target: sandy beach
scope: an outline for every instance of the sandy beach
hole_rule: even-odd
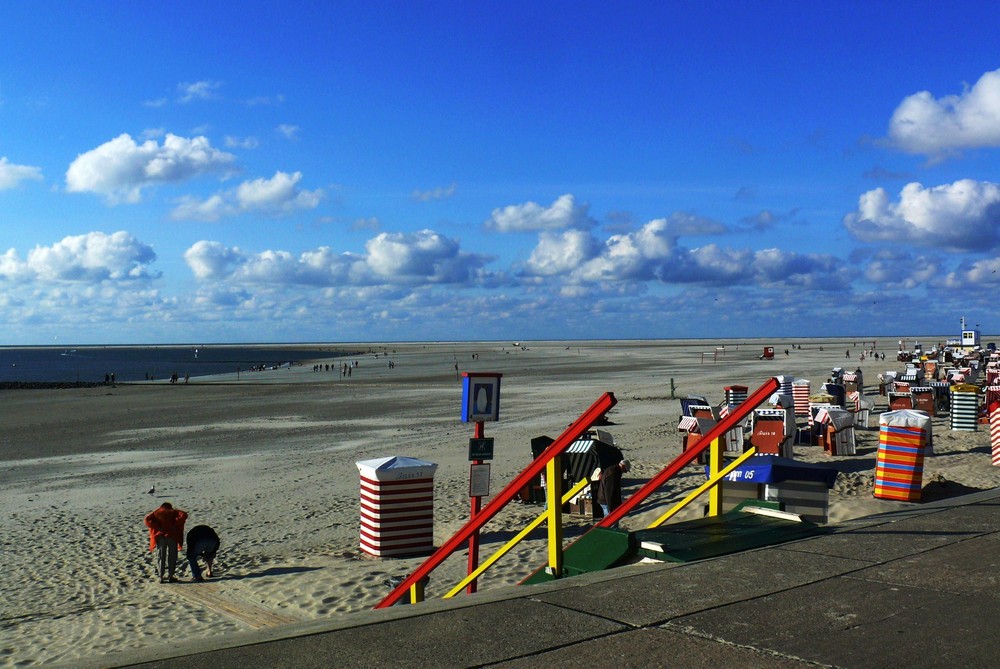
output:
[[[376,559],[359,551],[359,461],[396,454],[435,462],[435,542],[439,546],[469,518],[468,442],[473,426],[460,421],[461,385],[457,371],[502,372],[500,422],[486,424],[486,435],[496,439],[490,490],[495,493],[531,461],[530,438],[557,435],[607,390],[618,398],[606,428],[634,467],[623,481],[628,495],[681,452],[678,397],[697,393],[721,404],[725,385],[746,385],[752,391],[772,376],[789,375],[822,385],[833,367],[864,370],[868,397],[876,402],[869,429],[857,429],[857,456],[829,457],[820,447],[795,446],[796,459],[834,464],[841,472],[831,493],[830,522],[904,508],[910,505],[872,497],[879,413],[887,410],[886,399],[877,395],[877,374],[905,367],[895,360],[896,339],[878,339],[887,359],[859,361],[863,339],[728,341],[636,341],[349,344],[345,348],[373,352],[329,361],[332,371],[314,371],[312,363],[279,370],[190,379],[190,384],[143,383],[94,388],[3,391],[4,429],[0,435],[0,667],[47,665],[195,638],[223,635],[371,609],[389,592],[386,579],[408,575],[423,558]],[[216,576],[205,583],[194,583],[185,569],[178,584],[159,584],[142,517],[166,500],[190,513],[188,525],[212,525],[223,539]],[[1000,469],[991,465],[988,427],[972,432],[950,431],[947,417],[934,419],[934,452],[924,465],[925,500],[1000,486]],[[515,584],[545,560],[544,529],[480,578],[480,590]],[[482,537],[484,557],[542,510],[534,505],[512,504],[490,523]],[[466,567],[464,549],[433,573],[427,595],[438,598],[460,579]],[[705,478],[692,466],[661,490],[659,501],[677,500]],[[661,507],[628,517],[622,525],[636,530],[663,512]],[[589,521],[568,515],[567,538],[580,533]],[[345,360],[358,362],[349,379],[332,370]],[[764,344],[776,347],[775,360],[757,359]]]

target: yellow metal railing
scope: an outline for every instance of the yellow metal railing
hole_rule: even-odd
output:
[[[548,509],[541,513],[520,532],[479,566],[474,572],[470,574],[446,594],[443,598],[450,598],[462,591],[471,581],[480,575],[517,545],[542,523],[561,510],[550,505]],[[585,478],[580,481],[562,496],[560,506],[568,502],[590,484],[590,480]]]
[[[752,456],[756,454],[756,449],[751,446],[748,450],[719,471],[715,473],[703,484],[691,492],[682,500],[676,504],[666,513],[649,525],[649,529],[657,527],[665,522],[710,488],[716,493],[722,493],[719,485],[727,475]],[[720,510],[710,508],[709,516],[719,515]]]

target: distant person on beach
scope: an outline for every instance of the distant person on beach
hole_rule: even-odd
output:
[[[160,507],[146,516],[144,520],[145,524],[149,529],[150,541],[150,551],[156,550],[159,581],[164,584],[164,574],[166,571],[169,582],[176,582],[175,574],[178,549],[183,546],[184,526],[188,514],[181,509],[175,509],[170,502],[164,502]]]
[[[205,575],[212,577],[213,566],[220,544],[219,536],[212,528],[206,525],[198,525],[190,530],[187,535],[187,551],[186,556],[195,581],[204,581],[198,560],[203,559],[206,565]]]
[[[601,470],[597,493],[597,501],[602,508],[605,517],[621,505],[622,499],[621,486],[622,474],[631,470],[630,463],[626,458],[617,463]]]

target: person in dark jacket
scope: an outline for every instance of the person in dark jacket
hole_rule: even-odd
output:
[[[213,565],[221,542],[216,532],[210,527],[206,525],[198,525],[189,531],[187,537],[187,559],[195,581],[203,581],[202,571],[198,561],[204,559],[206,566],[205,573],[208,577],[212,576]]]
[[[597,501],[601,506],[606,516],[620,505],[622,501],[621,484],[622,474],[630,471],[630,464],[628,460],[624,459],[618,463],[610,466],[601,471],[597,494]]]

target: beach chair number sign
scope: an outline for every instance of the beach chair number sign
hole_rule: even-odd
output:
[[[474,434],[469,443],[470,475],[471,519],[480,512],[482,497],[489,494],[490,465],[482,463],[484,459],[493,459],[493,440],[485,437],[483,424],[487,421],[499,421],[500,383],[502,373],[475,373],[467,372],[462,374],[463,380],[462,411],[462,422],[474,422]],[[472,574],[478,567],[479,557],[479,534],[477,530],[469,538],[468,573]],[[467,587],[467,592],[474,595],[478,585],[474,578]]]

